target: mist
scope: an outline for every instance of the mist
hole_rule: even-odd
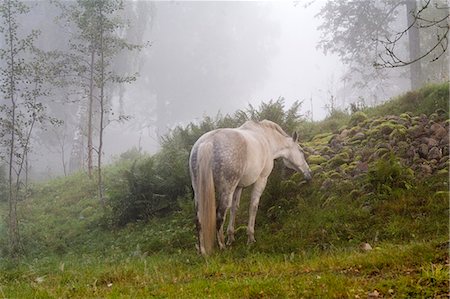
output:
[[[301,101],[301,112],[305,119],[312,121],[322,120],[330,114],[330,100],[334,109],[348,110],[350,104],[365,99],[365,104],[374,105],[410,88],[404,75],[405,69],[380,72],[379,86],[367,84],[364,89],[357,89],[346,79],[351,75],[360,76],[335,53],[319,47],[323,33],[319,29],[325,20],[320,13],[326,1],[298,2],[253,2],[125,1],[120,17],[126,20],[126,25],[119,29],[117,35],[126,39],[129,43],[142,46],[139,51],[123,51],[114,62],[112,69],[127,76],[136,76],[129,84],[121,84],[108,91],[108,117],[105,129],[103,153],[107,163],[115,160],[122,153],[132,148],[152,154],[158,151],[161,137],[177,126],[199,121],[206,116],[224,115],[251,106],[257,107],[263,102],[283,98],[287,108],[296,101]],[[63,126],[45,128],[36,135],[30,158],[33,177],[41,179],[68,173],[70,168],[79,169],[84,167],[84,154],[78,154],[77,163],[70,161],[77,146],[84,148],[85,132],[80,124],[87,121],[83,118],[83,97],[78,90],[59,88],[48,102],[49,112],[53,117],[64,121]],[[26,32],[34,28],[41,30],[36,47],[46,51],[66,51],[75,30],[62,21],[60,9],[48,1],[28,1],[31,8],[29,15],[22,20],[21,28]],[[401,27],[405,20],[399,16],[394,24]]]
[[[143,39],[151,44],[141,55],[140,76],[137,82],[126,90],[125,101],[139,101],[139,105],[127,108],[127,112],[133,116],[129,123],[112,127],[108,135],[107,155],[111,157],[125,150],[132,144],[151,152],[158,149],[158,138],[176,125],[198,120],[207,115],[214,116],[218,113],[226,114],[245,108],[250,104],[256,106],[263,102],[283,97],[287,107],[297,100],[303,101],[302,112],[311,115],[315,121],[326,117],[324,106],[330,93],[336,88],[337,81],[343,71],[337,56],[325,55],[316,48],[319,36],[316,29],[320,21],[315,17],[321,5],[317,3],[306,8],[291,2],[158,2],[151,7],[154,13],[150,28],[145,32]],[[129,141],[116,145],[117,135]]]

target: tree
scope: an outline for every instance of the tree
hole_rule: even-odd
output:
[[[0,106],[0,138],[2,149],[1,157],[8,166],[8,196],[9,208],[8,221],[10,252],[13,258],[18,258],[20,250],[20,240],[19,225],[17,213],[17,204],[21,196],[21,191],[23,172],[27,167],[27,157],[30,151],[32,134],[35,127],[46,120],[54,121],[46,116],[43,100],[50,92],[45,84],[48,73],[45,54],[34,48],[34,43],[38,35],[38,31],[32,31],[29,35],[22,37],[19,22],[20,17],[28,13],[30,9],[27,5],[17,0],[5,0],[0,5],[0,32],[3,36],[3,46],[0,50],[0,57],[2,62],[0,66],[0,92],[4,101]]]
[[[123,3],[119,0],[79,0],[74,3],[66,4],[59,3],[63,13],[61,17],[69,21],[69,26],[73,24],[77,29],[70,43],[71,52],[66,56],[73,66],[73,70],[85,91],[87,100],[87,123],[88,173],[92,176],[93,168],[93,150],[97,153],[98,198],[104,204],[102,172],[103,140],[105,127],[114,119],[110,119],[110,102],[115,86],[125,83],[130,83],[136,79],[136,74],[128,75],[117,74],[114,70],[114,61],[122,51],[140,50],[142,46],[129,43],[117,33],[126,25],[120,14],[123,10]],[[93,138],[94,128],[97,128],[98,138],[97,148],[94,148]],[[119,115],[118,121],[125,120],[127,116]],[[98,120],[98,125],[94,126],[94,120]],[[77,80],[71,84],[78,84]],[[80,114],[84,111],[80,109]]]
[[[392,75],[392,70],[386,73],[386,68],[393,67],[411,65],[410,78],[411,88],[418,88],[423,82],[421,75],[420,60],[428,56],[419,53],[424,52],[421,48],[419,33],[425,26],[436,29],[436,39],[432,44],[434,49],[440,48],[445,53],[448,31],[448,24],[445,17],[430,21],[424,17],[429,11],[436,10],[442,1],[437,1],[435,6],[431,5],[431,0],[427,0],[425,3],[421,2],[417,10],[417,4],[415,0],[399,1],[384,0],[378,1],[370,0],[360,1],[355,0],[351,1],[328,1],[317,15],[323,18],[323,23],[319,28],[322,32],[322,36],[318,46],[326,53],[330,52],[338,55],[344,63],[350,65],[350,72],[356,72],[362,74],[361,81],[373,81],[373,77],[382,80],[387,74]],[[408,48],[401,47],[405,35],[409,35]],[[409,59],[399,59],[405,55],[409,55]],[[393,83],[391,81],[384,84],[384,88]],[[401,10],[407,11],[403,19]],[[442,55],[436,55],[435,59],[441,59]]]
[[[448,35],[450,28],[448,20],[449,17],[448,4],[443,1],[434,1],[432,4],[431,0],[422,1],[420,9],[418,9],[417,2],[412,0],[405,1],[407,21],[408,27],[402,31],[394,34],[392,38],[388,37],[381,41],[384,45],[384,51],[379,54],[379,61],[375,66],[391,68],[406,66],[411,66],[411,86],[415,87],[419,86],[423,81],[423,75],[421,62],[426,59],[429,64],[439,59],[446,60],[446,53],[448,46]],[[395,50],[406,34],[408,37],[409,57],[404,58]]]

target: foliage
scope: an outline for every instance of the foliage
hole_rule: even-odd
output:
[[[185,127],[178,126],[161,139],[161,150],[151,158],[137,159],[132,166],[123,170],[119,175],[121,179],[115,181],[109,188],[110,204],[112,208],[111,220],[116,224],[122,225],[139,220],[146,220],[156,215],[164,215],[180,209],[179,202],[180,198],[192,197],[191,184],[188,168],[188,159],[190,151],[194,143],[202,134],[215,129],[225,127],[237,127],[247,120],[257,120],[267,119],[278,122],[288,133],[296,130],[303,121],[299,112],[301,102],[295,102],[289,109],[285,110],[284,99],[280,98],[276,101],[271,101],[264,103],[257,109],[250,105],[247,109],[236,112],[233,116],[227,115],[223,116],[218,114],[215,119],[206,116],[199,124],[191,123]],[[276,179],[272,178],[269,182],[269,186],[278,186]],[[126,153],[125,157],[131,155]]]
[[[413,186],[414,176],[414,172],[409,168],[402,166],[399,160],[391,153],[388,157],[382,158],[376,161],[368,173],[366,179],[368,186],[368,192],[375,192],[376,196],[387,198],[391,198],[396,195],[396,191],[403,190],[410,190]]]

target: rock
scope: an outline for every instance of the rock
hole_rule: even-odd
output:
[[[394,125],[390,123],[383,123],[385,124],[380,125],[380,130],[381,134],[385,135],[389,135],[394,129]]]
[[[417,151],[420,157],[423,158],[424,158],[428,156],[428,150],[429,152],[428,145],[424,143],[423,143],[418,146],[418,150]]]
[[[367,172],[369,168],[368,163],[366,162],[359,162],[356,166],[356,170],[357,170],[361,173]]]
[[[448,135],[448,133],[446,129],[440,124],[439,123],[435,123],[431,125],[430,129],[432,136],[433,136],[437,139],[439,139],[443,138],[443,137]]]
[[[414,157],[416,153],[416,148],[415,146],[411,146],[411,148],[410,146],[406,153],[406,156],[411,159],[414,158]]]
[[[360,249],[364,251],[371,251],[373,249],[371,245],[368,243],[361,243],[360,245]]]
[[[340,136],[341,140],[345,140],[343,139],[347,138],[348,135],[350,131],[351,130],[345,129],[339,134],[339,138]]]
[[[441,140],[440,138],[439,144],[441,147],[448,146],[449,144],[449,135],[445,135]]]
[[[361,131],[361,128],[358,126],[354,126],[356,127],[353,127],[349,130],[348,135],[348,137],[351,137],[356,136],[354,135]]]
[[[334,137],[330,140],[329,145],[333,150],[337,152],[338,151],[341,149],[342,149],[343,146],[342,141],[343,143],[343,139],[340,138],[340,135],[335,135],[335,137]]]
[[[427,144],[429,148],[435,147],[438,146],[439,142],[436,139],[432,138],[427,138]]]
[[[428,155],[427,156],[428,160],[440,160],[442,156],[442,152],[438,147],[434,146],[428,151]]]
[[[424,135],[425,133],[425,128],[422,124],[418,124],[413,126],[408,129],[408,133],[410,134],[412,138],[419,138],[419,137]]]
[[[351,141],[360,141],[365,139],[366,137],[366,135],[364,133],[360,132],[356,133],[352,138]]]

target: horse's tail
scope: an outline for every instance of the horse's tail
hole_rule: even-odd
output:
[[[216,208],[215,191],[213,178],[212,163],[213,146],[211,142],[208,142],[200,144],[197,155],[198,159],[197,193],[196,195],[197,203],[197,216],[199,224],[199,238],[200,252],[205,255],[211,254],[215,246],[216,230]]]

